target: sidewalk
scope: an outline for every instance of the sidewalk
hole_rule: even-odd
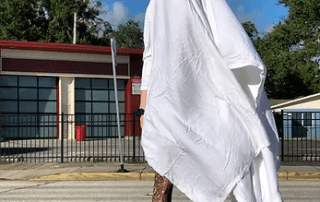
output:
[[[124,164],[124,169],[130,172],[126,173],[120,173],[116,172],[121,168],[119,163],[109,163],[55,163],[33,164],[0,164],[0,180],[31,180],[54,181],[79,180],[150,180],[150,181],[154,180],[154,170],[146,163]],[[278,173],[279,180],[320,180],[320,166],[282,166]]]

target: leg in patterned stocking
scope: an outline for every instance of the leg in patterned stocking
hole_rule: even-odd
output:
[[[162,176],[160,176],[157,172],[155,175],[155,182],[154,186],[152,202],[171,202],[172,196],[173,185],[172,184],[168,179]]]

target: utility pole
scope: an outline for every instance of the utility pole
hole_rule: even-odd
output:
[[[77,36],[76,32],[77,34],[77,26],[76,28],[77,24],[77,14],[78,13],[74,12],[74,22],[73,37],[73,44],[76,44]]]

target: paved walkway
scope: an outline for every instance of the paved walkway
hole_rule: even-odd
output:
[[[146,163],[124,164],[124,169],[130,172],[126,173],[120,173],[116,172],[120,169],[120,163],[115,163],[102,163],[55,163],[33,164],[0,164],[0,180],[30,180],[53,181],[78,180],[145,180],[149,181],[154,179],[154,170]],[[282,166],[279,171],[278,174],[280,180],[320,180],[320,166]]]

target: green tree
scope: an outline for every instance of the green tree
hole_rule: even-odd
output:
[[[277,24],[272,32],[267,34],[261,39],[254,40],[254,43],[261,57],[268,69],[268,73],[266,81],[266,91],[269,97],[281,99],[286,98],[295,98],[301,96],[305,96],[320,91],[319,63],[314,60],[319,56],[320,44],[319,42],[320,34],[319,30],[320,26],[320,2],[317,0],[280,0],[279,3],[289,7],[289,16],[285,19]]]
[[[138,48],[142,48],[144,47],[143,38],[143,33],[140,27],[139,26],[139,22],[135,22],[135,21],[131,19],[124,25],[119,25],[118,30],[119,31],[115,31],[114,35],[115,35],[118,48],[119,47],[123,47]]]
[[[84,44],[93,44],[97,45],[101,43],[100,35],[104,30],[106,22],[99,18],[98,17],[102,10],[102,5],[100,1],[86,0],[0,0],[0,39],[22,40],[33,41],[40,41],[57,42],[72,43],[73,39],[73,34],[74,12],[76,12],[78,17],[77,28],[77,43]]]
[[[44,14],[40,6],[40,0],[0,0],[0,39],[15,40],[22,40],[35,41],[44,39],[42,32],[44,31],[42,26],[44,25]]]
[[[47,19],[47,31],[45,37],[45,41],[56,42],[61,42],[72,43],[73,39],[73,31],[74,13],[76,11],[78,20],[77,25],[77,31],[78,43],[83,44],[94,44],[98,43],[99,26],[103,23],[101,18],[96,17],[100,14],[102,5],[99,1],[95,2],[88,0],[42,0],[42,4],[41,4],[45,11]]]
[[[114,31],[110,23],[98,17],[102,12],[102,5],[100,1],[90,0],[0,0],[0,39],[38,41],[73,43],[73,38],[74,12],[77,12],[77,44],[84,44],[101,45],[110,46],[110,38],[109,34],[112,33],[116,36],[118,47],[143,48],[143,34],[138,22],[130,19],[125,25],[120,25],[117,31]]]
[[[112,30],[112,26],[109,22],[105,21],[104,20],[102,31],[101,29],[102,34],[99,38],[99,44],[101,45],[110,46],[110,34],[114,32],[113,28]]]
[[[252,41],[258,38],[259,33],[255,26],[251,21],[247,21],[247,22],[242,23],[242,25],[248,35],[251,39]]]

